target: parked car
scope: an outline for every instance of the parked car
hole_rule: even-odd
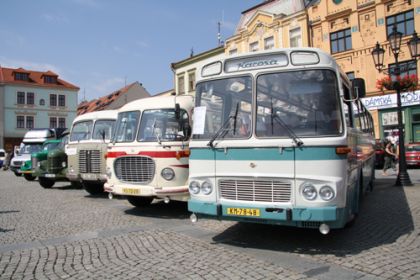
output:
[[[2,167],[5,161],[6,155],[6,153],[4,149],[0,149],[0,168]]]
[[[385,150],[384,143],[380,140],[377,139],[375,143],[375,168],[379,169],[383,168],[384,164],[384,160]]]
[[[406,160],[407,166],[413,166],[411,167],[420,166],[420,143],[411,143],[406,145]]]

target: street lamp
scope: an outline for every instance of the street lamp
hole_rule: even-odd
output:
[[[395,67],[386,69],[383,69],[384,65],[383,64],[385,50],[379,46],[379,42],[377,42],[375,47],[371,53],[375,64],[375,67],[379,72],[384,71],[391,75],[394,75],[398,78],[394,81],[393,86],[397,93],[397,112],[398,120],[399,142],[399,171],[395,185],[398,186],[411,186],[412,184],[407,170],[405,150],[404,139],[404,130],[402,120],[401,89],[402,90],[399,80],[399,77],[401,73],[401,69],[398,60],[401,44],[403,34],[397,30],[396,26],[394,26],[392,31],[388,36],[388,41],[395,60]],[[410,54],[414,60],[420,57],[420,40],[414,31],[413,37],[409,40],[407,44],[410,50]]]

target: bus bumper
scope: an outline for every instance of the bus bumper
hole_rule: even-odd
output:
[[[343,228],[347,221],[345,208],[338,208],[334,206],[311,208],[287,208],[257,207],[244,207],[244,205],[226,204],[219,204],[207,202],[200,202],[189,200],[188,203],[188,209],[198,217],[215,218],[221,220],[227,220],[268,224],[272,224],[310,228],[318,228],[320,224],[324,223],[328,224],[331,228]],[[241,216],[228,214],[228,208],[233,208],[250,209],[247,214],[251,214]],[[259,210],[259,216],[251,216],[252,210]]]

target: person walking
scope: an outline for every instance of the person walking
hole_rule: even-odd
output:
[[[386,171],[387,171],[387,169],[391,168],[394,170],[396,170],[395,162],[394,160],[397,156],[397,155],[394,151],[393,144],[391,141],[387,141],[385,146],[384,155],[384,160],[383,175],[386,176],[388,175]]]

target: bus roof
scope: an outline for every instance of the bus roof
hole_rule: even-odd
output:
[[[186,108],[188,109],[194,106],[193,102],[194,100],[193,96],[189,95],[183,95],[179,96],[162,96],[146,98],[135,100],[125,105],[119,109],[119,112],[150,109],[175,108],[175,102],[179,104],[181,108]]]
[[[105,110],[101,111],[96,111],[88,113],[86,113],[75,118],[73,122],[73,124],[80,121],[92,120],[105,119],[117,119],[117,110]]]

